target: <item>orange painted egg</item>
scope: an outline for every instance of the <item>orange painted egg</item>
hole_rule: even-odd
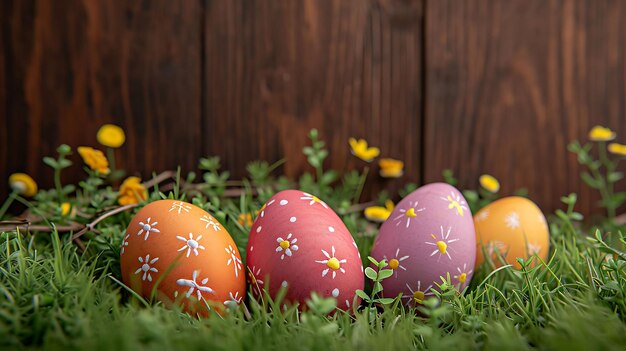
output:
[[[361,300],[355,294],[356,289],[363,289],[364,279],[362,262],[355,241],[342,221],[337,215],[325,202],[314,195],[297,190],[285,190],[274,195],[262,208],[251,230],[247,250],[247,267],[253,292],[257,297],[266,289],[273,298],[282,287],[286,289],[285,300],[293,303],[298,302],[302,309],[313,291],[324,297],[335,297],[339,309],[348,310]]]
[[[125,237],[122,244],[120,257],[122,277],[125,284],[146,299],[155,296],[166,304],[179,303],[188,312],[207,316],[209,308],[213,307],[219,312],[227,305],[240,303],[245,293],[245,274],[237,247],[229,234],[215,218],[205,211],[189,203],[173,200],[159,200],[151,203],[142,208],[133,218],[127,228]]]
[[[494,263],[499,264],[498,253],[502,255],[507,263],[513,265],[517,268],[521,268],[516,259],[529,257],[536,254],[546,262],[549,251],[549,231],[545,217],[537,205],[527,198],[519,197],[506,197],[489,204],[476,213],[474,220],[477,238],[477,257],[476,266],[480,265],[484,260],[483,252],[491,256]]]

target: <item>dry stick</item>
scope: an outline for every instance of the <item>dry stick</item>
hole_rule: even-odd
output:
[[[143,183],[144,187],[149,188],[150,188],[156,184],[159,184],[164,181],[170,179],[175,179],[176,173],[173,171],[170,170],[162,172],[155,177]]]
[[[91,222],[86,225],[84,225],[74,222],[70,225],[62,226],[56,226],[52,227],[41,225],[30,225],[31,222],[26,220],[2,221],[0,224],[5,224],[4,226],[0,226],[0,231],[4,231],[18,229],[16,230],[24,229],[28,232],[32,231],[47,232],[51,232],[55,230],[58,232],[74,232],[80,230],[72,237],[72,241],[83,251],[87,248],[80,238],[81,236],[90,231],[95,231],[95,226],[100,222],[111,216],[138,206],[137,204],[130,204],[124,206],[118,207],[101,215]]]
[[[346,213],[351,213],[358,212],[362,211],[368,207],[375,205],[375,203],[374,201],[370,201],[365,203],[355,204],[349,207],[346,211]]]
[[[2,221],[0,224],[0,231],[8,231],[17,229],[29,231],[51,232],[54,231],[54,228],[44,225],[31,225],[31,221]],[[59,232],[67,232],[84,228],[84,225],[77,223],[72,223],[71,225],[57,226],[56,229]]]
[[[105,219],[114,215],[136,207],[139,205],[137,204],[129,204],[117,208],[105,213],[86,225],[85,227],[78,232],[72,237],[72,240],[76,240],[86,233],[94,230],[94,228],[97,224]]]

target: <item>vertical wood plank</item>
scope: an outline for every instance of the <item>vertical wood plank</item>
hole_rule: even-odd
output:
[[[205,88],[204,153],[221,155],[225,167],[239,176],[245,175],[245,165],[252,160],[265,159],[271,162],[286,157],[284,172],[291,177],[310,170],[300,150],[309,143],[305,136],[310,128],[319,128],[321,137],[327,140],[331,157],[325,165],[341,171],[365,166],[349,154],[348,137],[366,138],[371,144],[381,147],[383,156],[403,159],[406,163],[405,179],[392,181],[392,189],[408,180],[420,182],[420,175],[422,92],[421,88],[422,42],[422,1],[305,0],[301,1],[244,1],[217,0],[206,3]],[[374,173],[370,181],[374,191],[387,184]]]
[[[115,1],[26,0],[2,2],[2,67],[0,98],[3,104],[0,174],[4,183],[8,174],[17,171],[29,172],[44,187],[52,187],[52,172],[41,163],[43,155],[54,155],[57,144],[66,143],[73,147],[84,145],[98,146],[95,137],[97,130],[102,124],[112,122],[125,128],[128,137],[127,142],[117,155],[117,164],[133,173],[149,177],[151,172],[174,168],[179,164],[188,170],[195,167],[201,144],[201,110],[202,4],[197,1]],[[64,182],[74,182],[84,177],[80,159],[76,153],[73,158],[77,165],[65,175]],[[3,184],[1,192],[5,195],[7,187]]]
[[[567,142],[577,139],[586,139],[587,131],[595,124],[607,125],[619,132],[621,142],[626,142],[626,89],[625,85],[626,39],[626,3],[611,0],[565,1],[522,0],[504,1],[447,1],[427,2],[426,41],[426,169],[425,182],[441,179],[440,173],[443,168],[453,168],[464,186],[476,187],[478,175],[488,172],[500,179],[505,193],[511,193],[515,188],[528,187],[532,198],[548,212],[560,207],[559,196],[577,192],[581,201],[578,208],[586,213],[597,211],[596,202],[599,198],[581,182],[579,176],[580,169],[575,157],[566,150]]]

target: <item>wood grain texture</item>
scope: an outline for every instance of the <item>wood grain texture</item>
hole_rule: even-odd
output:
[[[220,155],[226,168],[241,176],[245,175],[245,165],[252,160],[265,159],[271,162],[284,157],[286,161],[283,171],[291,177],[309,170],[301,149],[310,142],[306,137],[308,130],[315,127],[326,141],[331,155],[325,166],[342,171],[363,167],[364,163],[349,154],[348,137],[366,138],[371,144],[381,148],[382,156],[400,158],[406,162],[405,179],[386,184],[376,175],[376,165],[370,178],[370,193],[384,185],[396,188],[406,180],[420,182],[421,133],[422,1],[363,1],[359,0],[251,1],[208,1],[206,24],[206,56],[204,134],[212,136],[203,139],[203,153]]]
[[[580,201],[578,209],[586,213],[597,212],[596,202],[598,197],[579,181],[580,168],[575,157],[566,150],[567,143],[574,139],[585,140],[589,129],[596,124],[608,125],[619,133],[622,142],[626,142],[626,89],[625,85],[626,41],[626,3],[618,1],[545,1],[541,0],[487,1],[428,1],[426,9],[426,73],[425,182],[440,179],[441,169],[453,168],[464,186],[475,187],[480,173],[490,173],[500,179],[505,193],[511,193],[515,188],[528,187],[531,198],[537,201],[547,213],[561,206],[558,197],[577,191]]]
[[[0,172],[3,184],[11,172],[27,171],[44,187],[52,187],[52,171],[41,163],[43,155],[54,155],[58,144],[66,143],[75,148],[80,145],[97,146],[96,131],[103,123],[114,123],[124,127],[128,135],[127,142],[117,154],[117,165],[147,177],[154,171],[173,168],[180,164],[186,170],[195,167],[200,150],[201,86],[201,38],[202,6],[199,2],[162,0],[154,1],[115,1],[26,0],[2,2],[0,16],[2,27],[2,44],[0,101],[2,105],[2,147],[0,151]],[[84,177],[80,159],[75,152],[73,159],[78,165],[64,174],[64,182],[74,182]],[[3,185],[2,190],[5,196],[7,187]]]
[[[465,0],[271,0],[149,0],[115,1],[26,0],[0,2],[0,181],[16,170],[31,173],[44,188],[52,187],[52,172],[40,161],[43,155],[53,155],[58,144],[96,146],[95,133],[100,125],[110,122],[123,126],[130,137],[116,159],[120,166],[142,176],[181,165],[185,171],[194,169],[200,156],[221,155],[224,167],[237,178],[244,176],[248,161],[287,159],[282,171],[293,178],[310,169],[301,153],[309,129],[315,127],[328,144],[331,156],[325,166],[342,171],[364,167],[364,163],[349,154],[348,137],[365,138],[382,149],[382,156],[403,159],[407,164],[403,179],[386,181],[377,176],[377,165],[371,165],[369,196],[386,187],[393,191],[408,181],[422,183],[440,180],[443,168],[454,168],[462,187],[475,187],[480,173],[491,173],[501,179],[504,194],[525,186],[547,213],[561,206],[558,196],[578,192],[581,212],[593,213],[598,196],[581,183],[576,158],[565,150],[568,141],[584,138],[594,124],[606,125],[626,136],[626,3],[615,0]],[[64,183],[75,182],[83,177],[81,167],[74,167],[64,175]],[[0,199],[7,195],[6,183],[0,187]]]

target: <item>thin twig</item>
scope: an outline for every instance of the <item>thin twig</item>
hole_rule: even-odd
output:
[[[78,232],[72,237],[72,240],[79,238],[86,233],[90,231],[93,231],[95,226],[100,222],[114,215],[136,207],[139,205],[137,204],[129,204],[117,208],[105,213],[86,225]]]
[[[146,188],[150,188],[156,184],[159,184],[169,179],[174,179],[176,175],[176,172],[169,170],[168,170],[159,174],[155,177],[143,183],[143,184]]]
[[[68,232],[83,229],[84,225],[77,223],[72,223],[71,225],[59,226],[53,228],[49,226],[43,225],[31,225],[30,222],[10,223],[12,221],[4,221],[0,223],[0,231],[10,231],[18,229],[23,230],[29,231],[52,232],[56,229],[59,232]]]
[[[0,231],[7,231],[16,229],[29,231],[50,232],[56,231],[60,233],[71,232],[77,232],[71,239],[79,244],[83,243],[76,240],[89,231],[95,231],[95,226],[99,223],[107,218],[119,213],[129,210],[138,206],[136,203],[123,206],[117,207],[104,213],[89,223],[85,225],[79,223],[73,222],[68,225],[64,225],[52,227],[43,225],[31,225],[31,222],[27,220],[18,220],[0,221]]]
[[[370,201],[365,203],[355,204],[349,207],[346,211],[346,213],[349,213],[360,212],[367,208],[376,204],[374,201]]]

